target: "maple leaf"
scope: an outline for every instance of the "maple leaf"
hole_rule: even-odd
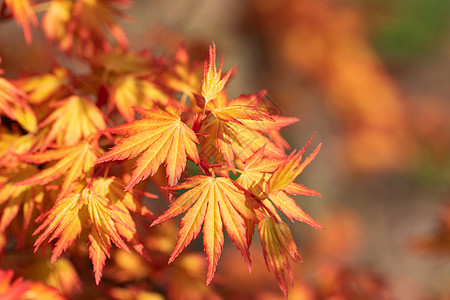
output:
[[[0,232],[4,232],[10,224],[16,217],[21,208],[23,212],[23,226],[25,230],[29,226],[35,207],[42,201],[43,195],[43,188],[40,186],[34,186],[26,185],[17,187],[15,184],[27,177],[34,175],[38,173],[38,169],[32,165],[24,164],[23,163],[15,166],[15,168],[6,169],[0,169],[0,203],[1,207]]]
[[[50,98],[57,99],[61,99],[60,95],[65,95],[67,92],[67,85],[69,78],[69,74],[67,69],[63,67],[53,67],[52,73],[47,73],[40,75],[34,76],[30,76],[15,82],[21,89],[28,94],[28,99],[29,103],[36,104],[40,104],[50,99]]]
[[[134,199],[123,200],[133,196],[122,189],[124,185],[119,179],[112,177],[108,178],[96,178],[89,185],[85,186],[78,184],[74,191],[61,198],[43,218],[43,222],[32,235],[41,233],[35,244],[35,250],[39,247],[45,239],[49,238],[49,242],[58,237],[52,255],[51,260],[52,264],[81,233],[87,221],[92,224],[88,233],[89,245],[89,254],[93,264],[96,283],[100,281],[105,260],[110,256],[111,241],[118,247],[129,251],[126,241],[140,254],[147,257],[143,246],[139,240],[135,224],[130,214],[130,210],[139,210],[140,204]],[[146,216],[152,216],[149,211],[141,209],[141,213]]]
[[[58,239],[52,253],[51,262],[53,263],[81,233],[82,229],[88,218],[88,215],[86,210],[84,201],[81,197],[81,186],[78,184],[75,194],[74,192],[67,194],[55,203],[49,212],[44,215],[38,221],[44,220],[42,224],[34,231],[33,235],[41,233],[37,240],[34,242],[35,251],[45,239],[49,237],[49,242],[58,237]]]
[[[217,107],[245,105],[252,107],[256,107],[260,110],[266,111],[270,118],[262,118],[258,120],[249,118],[245,118],[241,121],[243,125],[249,129],[257,131],[265,134],[272,139],[275,144],[279,147],[286,148],[290,148],[289,144],[284,140],[279,132],[281,129],[298,121],[298,118],[292,117],[286,117],[277,115],[280,111],[280,110],[267,94],[268,93],[264,90],[248,95],[241,95],[234,99],[228,102],[225,98],[224,102]]]
[[[18,186],[23,185],[44,185],[60,177],[64,176],[65,178],[60,190],[58,198],[60,198],[66,194],[70,189],[72,184],[77,181],[84,178],[88,178],[92,175],[92,171],[95,161],[101,153],[100,150],[86,142],[82,142],[75,146],[53,150],[49,150],[41,153],[31,154],[27,154],[20,156],[21,160],[31,163],[40,164],[52,161],[57,161],[56,163],[36,174],[15,184]]]
[[[168,105],[165,111],[158,109],[147,110],[140,108],[134,108],[144,118],[140,120],[107,129],[108,132],[127,136],[123,139],[119,140],[117,144],[95,162],[100,163],[115,160],[131,159],[143,153],[138,160],[126,187],[127,190],[148,177],[153,176],[163,162],[167,164],[166,171],[168,179],[169,185],[175,185],[180,177],[182,172],[185,168],[187,159],[186,156],[196,163],[199,163],[199,158],[196,146],[198,142],[196,135],[180,118],[181,112]]]
[[[4,78],[0,78],[0,111],[13,120],[17,120],[13,113],[13,109],[12,104],[17,103],[23,104],[26,96],[22,91],[18,89],[8,81]]]
[[[169,71],[162,74],[163,80],[163,84],[174,90],[183,93],[183,98],[182,96],[181,102],[183,102],[185,97],[190,97],[194,94],[200,94],[201,78],[201,73],[202,71],[201,64],[195,64],[191,65],[189,61],[189,56],[184,46],[180,45],[176,53],[173,67]],[[190,102],[193,104],[194,102]]]
[[[248,120],[261,121],[265,119],[271,120],[273,122],[273,118],[265,111],[255,107],[246,105],[230,105],[226,107],[220,107],[213,110],[212,109],[212,113],[216,119],[220,120],[224,122],[233,122],[240,125],[244,125],[241,120]]]
[[[106,71],[120,76],[132,73],[139,74],[148,74],[151,70],[156,59],[152,57],[151,53],[147,51],[134,52],[129,50],[125,50],[119,47],[112,48],[113,49],[98,53],[95,57],[88,57],[86,59],[91,65],[95,73],[103,74]]]
[[[38,151],[40,148],[45,138],[47,132],[44,130],[34,132],[23,135],[19,135],[14,132],[0,132],[0,166],[8,168],[13,168],[17,165],[22,163],[20,156]]]
[[[275,131],[279,130],[290,123],[286,121],[283,125],[276,124],[280,117],[270,115],[267,110],[254,106],[255,100],[263,95],[263,93],[257,93],[249,95],[242,95],[233,100],[229,101],[226,95],[222,93],[214,100],[208,103],[205,108],[213,118],[206,118],[203,122],[200,133],[206,135],[205,141],[201,143],[202,147],[201,153],[204,160],[208,161],[212,156],[216,162],[225,161],[230,168],[234,168],[235,158],[243,161],[250,157],[255,152],[264,147],[266,156],[277,158],[283,158],[285,155],[283,147],[275,144],[269,137],[269,133]],[[293,118],[289,120],[292,123],[298,119]],[[216,156],[219,152],[223,158]],[[244,103],[252,104],[254,105],[248,105]]]
[[[69,49],[72,43],[72,39],[68,33],[68,29],[67,27],[71,19],[72,15],[73,1],[69,0],[54,0],[50,2],[50,5],[42,20],[42,28],[44,32],[49,40],[58,42],[61,49],[65,50]]]
[[[52,124],[49,132],[41,147],[42,149],[46,149],[52,142],[56,142],[57,145],[68,146],[76,145],[81,139],[87,139],[96,134],[107,127],[106,126],[102,113],[100,111],[92,102],[85,98],[73,95],[59,102],[59,107],[54,110],[39,126],[42,127]]]
[[[137,106],[148,109],[153,107],[154,103],[158,103],[165,106],[169,100],[167,95],[154,83],[149,80],[136,75],[129,74],[120,77],[115,80],[112,87],[111,94],[112,103],[128,123],[134,121],[135,112],[132,107]]]
[[[215,155],[218,151],[223,157],[223,158],[230,168],[234,167],[235,158],[242,160],[246,159],[265,145],[265,154],[270,157],[279,158],[286,157],[283,149],[274,144],[268,137],[255,130],[250,129],[246,126],[241,125],[233,122],[224,122],[216,119],[208,123],[203,127],[201,132],[207,135],[204,142],[200,143],[203,147],[201,152],[207,161],[211,155]],[[243,124],[246,121],[240,118],[240,120]]]
[[[223,229],[224,225],[229,237],[241,253],[250,270],[251,262],[250,258],[246,224],[244,220],[251,220],[255,221],[256,217],[253,211],[258,205],[247,198],[245,194],[234,185],[231,179],[224,177],[215,177],[198,175],[190,178],[187,182],[168,188],[170,190],[177,190],[186,189],[188,190],[184,193],[173,202],[163,215],[157,218],[152,224],[153,226],[182,213],[187,212],[182,219],[176,245],[169,259],[170,264],[180,253],[199,233],[203,223],[203,236],[204,246],[209,264],[206,284],[209,284],[213,278],[222,249],[224,240]]]
[[[130,0],[78,0],[74,2],[67,0],[52,1],[48,13],[44,16],[43,27],[49,39],[57,41],[61,50],[66,51],[73,50],[85,56],[91,56],[99,50],[106,50],[112,48],[107,36],[108,32],[125,49],[128,45],[128,41],[121,27],[116,23],[115,19],[126,17],[115,6],[119,6],[123,8],[129,7]]]
[[[264,207],[277,221],[282,221],[278,215],[275,207],[282,211],[291,221],[294,219],[303,222],[316,228],[324,228],[321,225],[304,212],[288,194],[293,195],[297,195],[320,196],[320,194],[301,185],[293,182],[301,172],[314,158],[320,149],[320,144],[316,149],[302,164],[301,161],[301,156],[304,152],[311,141],[311,139],[300,152],[294,155],[294,151],[287,159],[277,159],[264,157],[264,147],[257,151],[244,162],[238,164],[242,170],[236,182],[260,198]]]
[[[30,24],[31,22],[36,28],[38,22],[33,10],[32,3],[28,0],[5,0],[4,3],[11,11],[18,24],[22,26],[27,44],[30,44],[32,39]]]
[[[67,298],[63,297],[55,288],[48,286],[43,283],[39,281],[36,282],[28,280],[24,280],[23,278],[16,278],[13,282],[14,272],[11,270],[0,270],[0,297],[5,300],[26,299],[35,300],[39,299],[46,300],[66,300]]]
[[[233,70],[228,71],[221,79],[221,74],[222,70],[223,62],[218,72],[216,69],[216,48],[214,42],[213,45],[209,47],[209,63],[205,62],[203,79],[201,89],[201,94],[205,100],[206,103],[218,97],[218,96],[223,90],[225,85],[229,79],[232,74]]]
[[[267,268],[275,274],[279,286],[287,299],[288,288],[293,282],[293,275],[289,260],[289,256],[294,262],[303,261],[297,251],[297,246],[296,246],[289,228],[286,224],[275,220],[271,218],[266,218],[258,223],[258,231],[260,236],[263,253]]]
[[[43,256],[30,255],[30,254],[23,251],[5,252],[3,259],[4,263],[2,268],[13,268],[17,274],[34,281],[40,281],[49,286],[51,286],[57,289],[64,295],[70,296],[75,294],[81,290],[81,282],[77,271],[71,261],[64,258],[60,258],[50,265],[47,255]]]
[[[267,184],[266,189],[266,194],[273,194],[280,190],[286,188],[301,174],[305,167],[309,165],[311,162],[317,155],[321,148],[321,144],[319,144],[309,157],[308,156],[302,163],[302,156],[311,142],[313,138],[313,136],[302,149],[298,153],[292,152],[289,156],[272,175]],[[298,189],[300,187],[294,186]]]
[[[15,86],[10,82],[5,79],[0,77],[0,113],[4,114],[9,118],[16,121],[25,129],[30,132],[35,130],[37,126],[37,121],[34,113],[28,105],[26,101],[27,95],[22,91]],[[0,68],[0,74],[3,72]]]
[[[283,159],[267,157],[264,156],[265,146],[264,146],[257,151],[243,162],[239,160],[237,164],[240,170],[240,174],[236,181],[240,185],[251,192],[256,196],[262,198],[267,197],[265,190],[266,182],[270,177],[271,173],[275,171],[280,165],[284,161]]]

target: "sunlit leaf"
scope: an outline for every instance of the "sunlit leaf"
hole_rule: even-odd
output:
[[[92,102],[85,98],[77,96],[71,96],[59,102],[59,107],[54,110],[40,125],[40,127],[46,126],[50,126],[50,130],[42,146],[43,150],[52,144],[55,144],[59,146],[73,146],[83,139],[91,138],[98,133],[98,131],[105,129],[106,125],[102,114],[100,111]]]
[[[215,44],[209,48],[209,63],[205,63],[203,81],[202,80],[201,94],[206,102],[210,101],[216,98],[221,92],[224,88],[232,73],[232,70],[228,71],[221,79],[222,64],[218,72],[216,69],[216,51]]]
[[[71,185],[81,179],[89,177],[92,173],[95,160],[96,160],[101,152],[87,142],[83,142],[76,146],[54,150],[50,150],[43,152],[34,154],[22,155],[20,158],[26,162],[38,164],[46,163],[52,161],[57,161],[57,162],[37,174],[19,182],[15,185],[34,185],[38,184],[43,185],[63,176],[65,178],[60,191],[59,197],[64,196],[70,189]]]
[[[128,183],[126,189],[130,189],[139,182],[155,174],[161,164],[165,162],[167,163],[166,171],[170,186],[176,184],[182,173],[186,165],[187,157],[198,164],[199,160],[196,143],[198,143],[196,135],[180,118],[181,111],[177,111],[169,107],[165,111],[158,109],[149,110],[137,109],[139,113],[143,116],[143,119],[108,129],[109,132],[124,135],[127,137],[121,140],[112,148],[97,160],[97,163],[101,163],[114,160],[130,159],[142,154],[140,158],[136,161],[136,166]]]
[[[130,251],[127,244],[131,245],[137,252],[145,257],[148,257],[137,235],[136,225],[130,214],[130,208],[135,210],[136,206],[124,204],[123,200],[132,195],[122,190],[119,194],[114,186],[124,186],[118,179],[111,177],[109,178],[97,178],[89,186],[77,185],[73,192],[67,194],[56,203],[50,211],[46,214],[42,224],[35,230],[34,235],[40,234],[35,243],[36,250],[46,239],[52,240],[58,238],[54,248],[51,260],[53,262],[78,238],[85,227],[86,222],[92,224],[88,233],[89,245],[89,254],[93,264],[96,283],[100,281],[105,261],[110,255],[111,242],[120,248]]]
[[[187,182],[181,184],[170,188],[172,190],[188,189],[187,191],[179,197],[172,203],[167,211],[153,222],[152,226],[185,212],[187,212],[182,219],[178,236],[177,243],[169,259],[169,263],[173,261],[180,253],[199,233],[203,223],[203,236],[204,246],[209,264],[208,269],[207,284],[209,284],[213,278],[222,249],[224,240],[223,231],[224,225],[230,238],[239,250],[250,269],[251,260],[247,240],[247,230],[243,216],[254,215],[252,209],[258,205],[253,204],[253,208],[247,206],[249,201],[243,192],[236,187],[229,178],[221,177],[214,178],[214,177],[198,175],[190,178]]]
[[[292,269],[290,265],[290,257],[294,262],[303,261],[297,251],[297,247],[292,237],[291,231],[287,225],[281,222],[278,222],[270,218],[267,218],[258,223],[258,228],[265,261],[268,269],[275,274],[279,287],[287,298],[288,289],[293,283],[293,278]]]

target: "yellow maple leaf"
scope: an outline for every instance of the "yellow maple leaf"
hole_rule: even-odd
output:
[[[209,63],[205,62],[204,73],[201,89],[201,94],[205,100],[206,103],[218,97],[224,88],[227,82],[232,74],[233,70],[228,71],[221,79],[222,64],[218,72],[216,69],[216,50],[214,42],[213,44],[209,49]]]
[[[135,112],[132,107],[137,106],[148,109],[153,107],[155,102],[165,106],[168,104],[169,98],[156,84],[147,79],[140,76],[130,74],[128,75],[121,76],[114,81],[111,91],[111,97],[112,101],[110,105],[114,105],[127,122],[132,122],[135,118]]]
[[[0,77],[0,113],[5,114],[9,118],[16,121],[26,130],[30,132],[36,131],[37,123],[36,116],[27,103],[27,96],[24,92],[19,89],[6,79]],[[0,75],[4,71],[0,69]]]
[[[165,85],[174,90],[183,93],[181,100],[182,103],[185,103],[185,101],[189,96],[191,100],[193,100],[192,95],[195,94],[199,94],[201,91],[200,87],[201,83],[201,73],[202,71],[201,64],[191,64],[189,60],[189,56],[185,47],[181,45],[176,52],[174,65],[169,71],[162,74],[163,80],[162,80]],[[191,103],[194,104],[195,102]]]
[[[54,180],[63,176],[65,178],[60,190],[58,198],[63,197],[70,189],[72,184],[82,179],[88,178],[92,175],[94,163],[102,151],[86,142],[82,142],[75,146],[53,150],[48,150],[42,153],[28,154],[20,156],[21,160],[31,163],[40,164],[54,161],[58,161],[47,168],[36,174],[15,184],[18,186],[25,185],[44,185]]]
[[[65,88],[69,81],[69,77],[68,70],[63,67],[54,67],[51,73],[47,73],[40,75],[34,76],[30,76],[20,80],[16,81],[16,83],[22,90],[28,94],[28,99],[29,103],[34,104],[40,104],[52,98],[55,99],[62,99],[58,96],[67,94],[67,88]]]
[[[36,174],[40,171],[32,165],[21,163],[12,168],[4,168],[0,169],[0,209],[1,213],[0,226],[0,232],[5,232],[6,229],[15,218],[21,209],[23,213],[23,227],[26,229],[29,225],[35,209],[42,201],[43,195],[43,188],[40,186],[33,186],[29,185],[17,186],[15,184],[28,177]]]
[[[130,2],[126,0],[78,0],[74,2],[67,0],[56,0],[51,2],[49,10],[44,17],[43,24],[44,31],[51,40],[57,41],[61,50],[66,51],[74,51],[81,55],[91,57],[100,50],[101,52],[111,48],[111,44],[108,38],[108,33],[125,49],[128,45],[128,41],[121,27],[116,22],[116,18],[123,18],[126,16],[115,7],[117,6],[126,8]]]
[[[50,126],[50,130],[41,148],[45,149],[53,143],[59,146],[71,146],[76,145],[79,141],[88,139],[96,135],[100,131],[106,128],[106,125],[102,113],[92,102],[85,98],[73,95],[59,102],[59,107],[54,110],[39,126],[41,127]]]
[[[42,28],[44,32],[49,40],[58,42],[59,46],[62,50],[68,50],[72,44],[72,38],[68,33],[68,29],[67,27],[72,17],[72,11],[74,2],[70,0],[52,0],[49,7],[42,20]]]

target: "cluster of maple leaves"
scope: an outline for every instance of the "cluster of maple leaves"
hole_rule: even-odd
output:
[[[12,80],[0,78],[0,210],[1,249],[11,247],[12,236],[17,247],[26,247],[32,240],[35,250],[52,247],[52,264],[75,242],[87,244],[96,282],[100,282],[105,262],[110,255],[112,245],[128,251],[132,248],[144,257],[149,258],[138,232],[133,214],[141,215],[154,226],[183,213],[175,247],[169,259],[170,264],[203,229],[203,241],[208,263],[207,284],[212,281],[224,242],[223,226],[230,239],[241,253],[250,271],[251,262],[249,249],[255,229],[259,232],[262,249],[268,269],[275,273],[280,288],[286,295],[293,278],[289,260],[301,260],[289,228],[279,212],[292,221],[297,220],[318,228],[323,228],[297,205],[292,195],[320,195],[294,181],[319,152],[320,145],[305,158],[306,147],[286,155],[288,145],[278,132],[298,119],[273,114],[263,91],[230,99],[224,89],[235,70],[222,74],[222,66],[217,70],[215,45],[210,46],[207,62],[191,62],[186,48],[180,47],[174,58],[155,57],[149,52],[134,52],[128,49],[126,37],[114,19],[124,15],[113,5],[127,5],[129,1],[52,0],[38,5],[47,4],[42,26],[48,38],[56,42],[62,51],[76,56],[88,66],[89,71],[81,75],[58,64],[49,72]],[[37,25],[34,2],[25,0],[5,0],[2,7],[2,17],[9,12],[23,28],[26,41],[31,44],[30,24]],[[143,199],[158,197],[145,191],[149,182],[159,187],[170,203],[166,211],[157,217],[142,203]],[[120,45],[113,47],[105,32],[110,33]]]

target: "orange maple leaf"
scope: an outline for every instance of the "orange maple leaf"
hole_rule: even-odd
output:
[[[170,256],[169,263],[171,263],[180,253],[199,233],[203,222],[203,238],[204,246],[209,264],[206,284],[209,284],[213,278],[222,249],[224,240],[223,229],[224,225],[231,240],[234,243],[241,253],[250,270],[251,264],[246,224],[244,220],[257,220],[253,210],[258,204],[253,202],[253,208],[249,207],[251,200],[247,198],[245,194],[234,185],[231,179],[224,177],[215,177],[198,175],[181,184],[168,189],[173,190],[187,189],[188,190],[174,201],[166,212],[155,220],[152,225],[153,226],[182,213],[186,212],[185,216],[181,219],[181,223],[177,241],[175,248]]]
[[[145,74],[151,72],[153,66],[152,64],[155,59],[149,51],[145,51],[135,52],[118,47],[114,47],[113,49],[106,51],[100,52],[94,57],[87,57],[86,61],[90,63],[93,69],[94,74],[106,72],[121,76],[132,73],[137,74]]]
[[[133,110],[133,106],[137,106],[148,109],[153,107],[155,102],[165,106],[167,105],[169,100],[167,95],[162,90],[162,89],[145,77],[130,74],[128,75],[121,76],[114,81],[111,92],[111,108],[113,104],[128,123],[135,120],[135,111]]]
[[[63,197],[70,189],[72,184],[81,179],[88,178],[93,175],[92,174],[94,163],[102,151],[86,142],[82,142],[75,146],[54,150],[50,150],[40,153],[32,154],[28,154],[20,156],[21,160],[31,163],[40,164],[52,161],[57,161],[56,163],[36,174],[15,184],[18,186],[25,185],[44,185],[60,177],[64,176],[65,178],[60,190],[58,198]]]
[[[183,93],[181,100],[182,103],[185,103],[185,99],[201,92],[200,90],[201,82],[201,73],[202,71],[201,64],[191,64],[189,60],[189,56],[185,47],[181,45],[176,52],[175,59],[175,64],[169,72],[162,74],[163,81],[164,85],[176,91]],[[192,104],[196,103],[193,100],[191,103]]]
[[[130,0],[98,0],[94,1],[88,0],[78,0],[74,2],[67,0],[59,0],[57,1],[51,1],[50,7],[43,20],[43,28],[49,39],[57,41],[61,50],[65,51],[74,50],[85,56],[91,56],[100,50],[107,50],[111,48],[111,44],[107,37],[108,32],[117,40],[121,47],[126,48],[128,45],[128,41],[122,29],[115,21],[116,18],[125,18],[124,14],[115,7],[118,6],[125,8],[129,6]]]
[[[14,276],[13,270],[0,270],[0,294],[1,298],[5,300],[24,299],[28,299],[33,300],[37,299],[48,300],[66,300],[67,298],[62,296],[60,292],[55,288],[45,284],[41,281],[24,280],[24,278],[20,277],[13,280]]]
[[[206,162],[212,157],[218,162],[225,161],[230,168],[234,168],[235,159],[245,160],[257,151],[264,147],[266,156],[277,158],[282,158],[286,156],[283,147],[274,143],[269,136],[270,132],[277,131],[298,119],[291,118],[282,124],[277,124],[277,121],[282,117],[270,115],[268,111],[255,106],[256,101],[265,93],[259,93],[248,95],[243,95],[233,100],[229,101],[226,95],[222,93],[214,100],[207,104],[205,107],[212,117],[206,117],[200,130],[201,133],[206,135],[206,140],[201,143],[202,147],[201,154]],[[216,154],[222,154],[221,158]]]
[[[219,152],[223,157],[223,158],[230,168],[234,168],[235,158],[245,160],[265,145],[265,155],[276,158],[281,158],[285,157],[284,150],[273,143],[270,138],[259,132],[251,129],[247,126],[241,125],[231,121],[226,122],[216,119],[205,124],[201,131],[201,133],[207,134],[205,142],[200,143],[203,147],[201,152],[207,162],[210,156],[216,156]],[[245,119],[239,119],[239,121],[245,124]]]
[[[41,128],[50,124],[52,124],[49,132],[42,146],[42,149],[46,149],[51,143],[55,143],[60,146],[71,146],[76,145],[79,141],[88,139],[96,135],[100,131],[106,128],[104,118],[101,112],[92,102],[85,98],[73,95],[59,102],[59,107],[50,114],[40,125]]]
[[[270,176],[280,165],[284,160],[279,158],[265,157],[264,155],[265,149],[265,145],[257,151],[243,162],[239,160],[237,161],[237,165],[240,171],[239,177],[237,178],[236,182],[244,188],[248,190],[256,196],[260,198],[268,197],[265,192],[265,187],[266,183]]]
[[[9,118],[16,121],[25,129],[30,132],[34,131],[37,127],[37,123],[36,116],[27,103],[27,96],[24,92],[19,89],[6,79],[0,77],[0,113],[4,114]],[[4,71],[0,68],[0,75]]]
[[[258,223],[258,227],[263,253],[267,267],[270,271],[274,273],[280,288],[287,299],[288,288],[293,282],[293,275],[289,260],[289,256],[294,262],[303,261],[297,251],[297,247],[292,237],[291,231],[285,223],[277,221],[271,218],[266,218]]]
[[[293,182],[301,172],[312,160],[317,154],[320,148],[320,144],[316,149],[302,164],[301,161],[301,156],[310,142],[295,156],[294,153],[285,159],[277,159],[264,157],[264,147],[256,152],[244,162],[238,164],[242,170],[236,182],[246,189],[247,189],[260,199],[265,209],[272,217],[281,222],[281,218],[278,215],[276,208],[282,211],[291,221],[294,219],[303,222],[316,228],[324,228],[322,226],[302,210],[288,194],[293,195],[313,195],[320,196],[320,194],[297,183]]]
[[[136,161],[136,166],[126,187],[127,191],[139,182],[155,174],[159,167],[165,161],[167,165],[166,169],[169,185],[175,185],[180,177],[186,165],[187,157],[196,163],[200,163],[196,144],[198,141],[194,131],[187,126],[180,118],[181,112],[168,105],[165,111],[158,109],[147,110],[140,108],[134,108],[144,118],[139,120],[107,129],[108,132],[127,136],[125,138],[118,141],[117,145],[112,148],[95,162],[100,163],[115,160],[131,159],[142,153],[141,157]]]
[[[129,193],[123,191],[124,183],[114,177],[94,179],[89,185],[78,184],[74,191],[67,194],[57,202],[47,214],[43,216],[44,221],[36,230],[33,235],[41,233],[35,244],[35,250],[39,247],[45,239],[49,238],[49,242],[58,237],[51,259],[52,264],[81,233],[87,221],[91,222],[88,238],[90,243],[89,248],[90,257],[92,261],[94,270],[96,283],[99,283],[106,258],[110,256],[111,241],[119,248],[130,251],[126,243],[130,244],[139,254],[148,257],[137,235],[136,226],[131,216],[130,211],[140,212],[142,215],[153,218],[151,212],[146,209]]]
[[[20,90],[4,78],[0,78],[0,112],[3,113],[11,119],[16,121],[16,118],[13,113],[13,109],[12,104],[17,103],[21,104],[24,103],[24,99],[26,98],[26,94]]]
[[[56,41],[59,43],[59,47],[63,50],[67,50],[71,46],[73,42],[71,37],[68,33],[67,27],[72,17],[73,1],[69,0],[59,0],[55,1],[51,1],[49,7],[42,20],[42,28],[48,39],[52,41]]]
[[[29,103],[36,104],[40,104],[50,99],[61,99],[67,94],[68,90],[67,85],[69,81],[69,73],[67,69],[63,67],[58,66],[54,67],[51,73],[46,73],[39,75],[26,77],[15,82],[22,90],[28,94],[28,99]]]
[[[45,137],[46,131],[39,131],[34,133],[29,133],[25,135],[18,135],[14,133],[4,132],[0,132],[0,166],[8,168],[14,168],[17,164],[21,164],[20,156],[37,151],[40,147]]]
[[[201,89],[201,94],[206,102],[205,104],[214,99],[217,98],[224,88],[225,85],[229,79],[232,74],[233,70],[228,71],[222,79],[221,74],[222,70],[223,62],[218,72],[216,69],[216,48],[214,42],[213,45],[209,47],[209,63],[205,63],[203,79]]]
[[[21,208],[23,212],[23,227],[26,229],[30,223],[36,205],[41,202],[43,195],[43,188],[40,186],[34,186],[26,185],[18,187],[14,185],[25,178],[38,173],[38,169],[31,165],[21,163],[10,169],[5,168],[0,170],[0,210],[2,214],[0,221],[0,232],[4,232],[10,224],[16,217]]]
[[[302,156],[311,142],[313,138],[313,136],[302,149],[298,153],[292,152],[286,160],[280,165],[267,182],[266,191],[267,194],[274,194],[281,190],[288,188],[292,190],[296,189],[298,192],[296,193],[302,193],[297,189],[301,188],[297,185],[292,185],[292,182],[301,174],[305,167],[309,165],[311,162],[317,155],[321,148],[321,144],[319,144],[309,157],[308,156],[302,163]]]

